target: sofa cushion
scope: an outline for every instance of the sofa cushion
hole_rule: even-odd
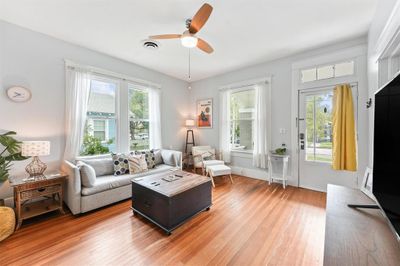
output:
[[[175,167],[177,166],[177,158],[175,156],[175,151],[171,150],[162,150],[162,155],[164,164],[166,164]]]
[[[113,175],[98,177],[93,187],[82,187],[82,192],[80,193],[84,196],[92,195],[98,193],[119,187],[123,186],[130,185],[131,180],[137,178],[141,178],[153,174],[168,171],[174,167],[162,164],[153,169],[149,169],[149,171],[131,175],[121,175],[117,176]]]
[[[95,185],[96,179],[96,174],[95,170],[92,166],[81,161],[80,160],[77,164],[78,169],[79,167],[81,178],[82,186],[87,187],[92,187]]]
[[[130,174],[134,174],[143,172],[148,171],[148,168],[147,163],[145,159],[145,155],[144,154],[138,155],[132,155],[134,154],[128,156],[128,158],[129,170]]]
[[[111,175],[114,173],[113,161],[110,155],[106,156],[108,157],[102,158],[95,158],[97,159],[89,158],[81,158],[77,160],[77,164],[79,161],[91,166],[92,166],[96,173],[96,176],[100,176]]]
[[[128,155],[126,154],[121,153],[115,154],[113,152],[112,157],[113,162],[114,166],[114,175],[120,175],[129,174]]]

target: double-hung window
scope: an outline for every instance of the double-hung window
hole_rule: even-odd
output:
[[[149,131],[150,127],[149,118],[149,93],[147,89],[142,87],[131,84],[129,84],[129,116],[130,150],[143,150],[149,148]]]
[[[230,111],[230,138],[231,150],[236,151],[252,151],[254,143],[253,136],[254,129],[255,109],[255,91],[254,87],[248,87],[235,90],[231,92],[229,101]]]
[[[83,144],[81,148],[81,155],[103,154],[116,151],[117,134],[116,125],[117,118],[116,105],[116,95],[118,84],[118,82],[114,80],[97,77],[93,77],[90,82],[90,86],[89,99],[86,116],[86,123],[84,131],[84,135]]]

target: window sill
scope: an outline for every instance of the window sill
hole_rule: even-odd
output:
[[[231,156],[236,157],[248,158],[252,158],[253,156],[253,151],[243,150],[231,150]]]

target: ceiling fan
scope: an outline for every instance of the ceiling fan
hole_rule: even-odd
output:
[[[192,48],[197,47],[203,51],[210,54],[214,51],[212,47],[205,41],[203,39],[199,38],[195,35],[204,25],[208,19],[213,9],[211,5],[205,2],[197,12],[192,19],[186,19],[186,26],[187,30],[182,33],[184,34],[169,34],[157,35],[149,36],[150,39],[180,39],[183,46],[188,48]]]

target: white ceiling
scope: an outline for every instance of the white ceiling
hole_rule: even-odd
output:
[[[373,17],[377,0],[238,0],[208,0],[214,9],[208,22],[197,35],[208,41],[216,50],[211,56],[196,49],[192,50],[192,81],[198,80],[250,65],[286,56],[317,47],[361,36],[366,34]],[[152,52],[141,47],[141,41],[149,35],[169,33],[182,33],[185,29],[185,18],[191,18],[205,1],[195,0],[33,0],[0,0],[0,19],[76,44],[153,69],[180,79],[188,80],[188,49],[181,46],[180,40],[162,40],[160,49]]]

